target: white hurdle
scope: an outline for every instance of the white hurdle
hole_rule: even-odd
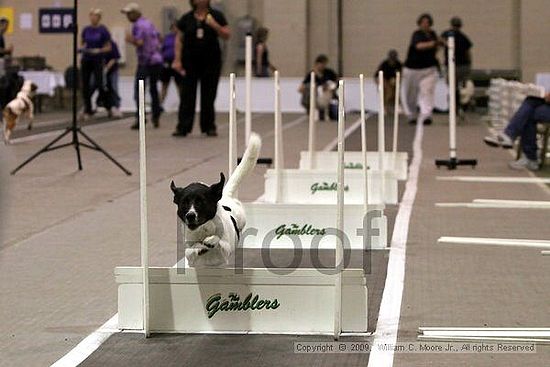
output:
[[[285,275],[280,274],[281,269],[253,268],[187,268],[184,261],[179,262],[184,268],[168,267],[150,268],[143,254],[148,252],[147,231],[146,191],[142,190],[140,200],[142,204],[141,234],[142,238],[142,267],[116,267],[115,278],[118,285],[118,327],[122,330],[142,330],[151,333],[190,333],[331,335],[336,339],[343,335],[368,335],[367,288],[363,269],[342,269],[342,244],[338,239],[334,245],[336,264],[329,274],[326,269],[298,268]],[[344,230],[343,173],[343,164],[339,165],[339,201],[336,207],[332,206],[337,216],[336,228]],[[144,120],[140,120],[140,166],[142,189],[145,182],[145,137]],[[230,114],[230,134],[229,155],[233,161],[229,165],[233,170],[236,159],[235,149],[236,123],[233,110]],[[185,227],[178,220],[178,238],[185,238]],[[343,110],[341,113],[339,132],[343,137]],[[343,163],[343,138],[339,152]],[[145,286],[151,290],[149,296],[144,293]],[[150,303],[149,309],[146,313],[143,305]]]
[[[247,145],[252,130],[251,99],[252,70],[252,36],[247,34],[245,42],[245,141]]]
[[[394,171],[398,170],[397,169],[397,151],[398,141],[399,119],[399,107],[400,101],[399,103],[400,89],[400,79],[401,75],[399,71],[396,74],[395,96],[394,107],[394,116],[393,133],[392,156],[392,166]]]

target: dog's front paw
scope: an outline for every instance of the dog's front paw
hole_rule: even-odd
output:
[[[206,247],[211,248],[217,247],[220,241],[220,237],[219,237],[215,235],[214,235],[206,237],[203,241],[203,243]]]

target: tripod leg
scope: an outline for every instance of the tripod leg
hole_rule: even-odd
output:
[[[65,132],[64,132],[49,143],[26,160],[13,170],[11,171],[11,175],[15,175],[18,171],[37,157],[41,154],[46,152],[50,150],[50,149],[54,144],[60,140],[70,132],[71,132],[71,129],[66,129]]]
[[[77,131],[80,131],[78,130],[74,130],[72,131],[73,135],[73,143],[76,151],[77,157],[78,170],[80,171],[83,169],[82,165],[80,149],[80,145],[78,140]]]
[[[132,173],[123,166],[114,158],[85,133],[81,130],[79,128],[78,132],[92,145],[99,151],[102,153],[118,167],[124,172],[128,175],[132,175],[130,174]]]

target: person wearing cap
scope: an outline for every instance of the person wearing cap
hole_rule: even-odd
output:
[[[181,17],[177,23],[178,32],[176,41],[175,58],[172,67],[183,75],[182,88],[180,95],[180,105],[178,115],[178,124],[173,136],[184,137],[192,131],[195,114],[197,83],[201,85],[200,127],[202,132],[208,136],[217,136],[215,121],[215,112],[214,105],[222,64],[222,57],[219,38],[226,40],[230,38],[230,31],[225,16],[221,12],[211,8],[209,0],[189,0],[192,10]]]
[[[161,52],[160,34],[157,30],[153,23],[142,15],[139,5],[135,3],[128,3],[121,11],[132,24],[132,31],[126,35],[126,41],[136,47],[138,65],[135,76],[134,93],[134,97],[137,107],[138,103],[138,82],[140,79],[149,80],[149,90],[151,98],[152,121],[155,128],[159,127],[161,111],[158,89],[157,85],[161,74],[163,58]],[[136,122],[132,125],[131,129],[139,129],[138,114],[138,110],[136,107]]]
[[[402,64],[398,57],[398,53],[395,49],[391,49],[388,53],[387,58],[379,66],[374,76],[375,80],[378,81],[378,72],[381,71],[383,72],[384,84],[384,100],[386,109],[388,109],[393,105],[395,97],[395,88],[396,78],[397,72],[401,72],[402,68]]]
[[[435,87],[439,74],[439,63],[436,57],[437,50],[441,43],[441,41],[433,30],[433,19],[430,14],[424,13],[419,16],[417,20],[418,29],[412,35],[408,50],[407,56],[403,70],[402,87],[402,99],[404,110],[408,118],[410,124],[416,124],[418,117],[418,122],[428,125],[432,123],[432,115],[434,104],[435,94]],[[417,117],[417,105],[420,109],[420,115]]]
[[[472,59],[471,54],[471,49],[473,45],[469,38],[461,31],[462,25],[462,20],[458,17],[453,17],[450,21],[451,28],[442,33],[441,37],[446,41],[450,37],[454,37],[455,41],[455,55],[456,77],[456,100],[459,105],[459,109],[462,110],[463,106],[460,105],[460,87],[468,80],[471,70]],[[445,55],[446,65],[448,65],[448,61],[447,48],[445,50]]]
[[[110,33],[106,27],[100,23],[102,11],[97,8],[92,8],[89,13],[90,24],[83,29],[81,35],[81,50],[82,55],[81,60],[82,90],[84,105],[84,110],[80,117],[86,121],[93,114],[91,98],[96,87],[100,94],[100,99],[105,102],[104,107],[110,110],[111,106],[109,102],[109,98],[104,97],[105,91],[103,76],[103,71],[104,55],[111,50],[111,37]]]

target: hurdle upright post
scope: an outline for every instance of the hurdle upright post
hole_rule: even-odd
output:
[[[237,144],[236,117],[235,94],[235,73],[231,73],[230,76],[229,88],[230,92],[229,109],[229,165],[228,176],[230,177],[233,173],[236,167],[237,163]]]
[[[280,98],[280,85],[279,72],[277,69],[274,73],[274,102],[275,106],[274,121],[274,167],[276,174],[276,185],[275,202],[279,202],[282,194],[282,169],[284,164],[283,161],[282,146],[283,142],[282,129]]]
[[[364,75],[360,73],[359,77],[360,81],[360,101],[361,135],[361,139],[362,155],[363,165],[364,187],[364,201],[363,199],[364,213],[366,214],[368,210],[368,173],[367,150],[367,140],[366,127],[365,104],[364,79]]]
[[[384,76],[383,71],[379,71],[378,76],[379,107],[378,118],[378,151],[379,169],[381,177],[380,182],[380,197],[381,203],[384,203],[385,193],[385,167],[384,163],[385,145],[385,116],[384,93]]]
[[[146,146],[145,123],[145,107],[144,80],[139,80],[139,96],[138,94],[139,102],[138,108],[139,126],[140,182],[140,224],[141,246],[141,264],[143,271],[143,330],[145,337],[150,337],[149,319],[150,315],[149,308],[149,269],[148,246],[148,231],[147,208],[147,191],[146,158]]]
[[[339,84],[338,135],[338,143],[337,192],[337,221],[336,226],[338,233],[335,248],[335,269],[336,273],[335,277],[334,314],[334,339],[338,340],[342,331],[342,295],[343,281],[342,277],[344,256],[344,194],[345,177],[344,172],[345,132],[344,89],[344,81],[340,79]]]
[[[448,75],[449,101],[449,160],[444,160],[436,159],[435,163],[438,168],[441,166],[446,166],[449,170],[453,170],[462,165],[468,165],[474,167],[478,164],[476,159],[467,159],[461,160],[457,158],[456,129],[456,88],[455,53],[455,40],[453,36],[450,36],[447,41]]]
[[[245,141],[247,145],[248,143],[252,129],[251,104],[251,91],[252,69],[252,36],[247,34],[245,44]]]
[[[392,160],[393,170],[396,170],[397,151],[398,139],[399,117],[399,106],[400,84],[400,72],[397,72],[396,75],[395,96],[394,105],[394,113],[393,135],[392,156]]]
[[[309,160],[309,169],[315,169],[317,164],[315,151],[316,147],[316,143],[315,139],[316,135],[316,129],[315,106],[315,95],[316,93],[315,72],[311,70],[310,77],[310,87],[309,110],[309,138],[308,142]]]

